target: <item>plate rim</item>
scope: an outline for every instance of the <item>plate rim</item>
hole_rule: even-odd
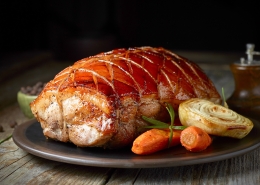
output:
[[[204,154],[203,158],[199,158],[196,160],[194,160],[194,157],[187,158],[183,160],[174,161],[173,158],[169,159],[170,158],[163,158],[157,159],[153,161],[146,156],[142,156],[138,155],[136,159],[123,159],[107,158],[108,160],[103,160],[90,156],[82,156],[78,158],[74,158],[69,155],[65,154],[61,152],[56,152],[56,153],[52,150],[42,151],[43,146],[35,146],[35,143],[28,138],[25,133],[27,129],[28,129],[35,124],[41,124],[35,119],[33,119],[18,125],[15,128],[13,134],[13,140],[16,145],[27,152],[36,156],[50,160],[60,162],[79,165],[88,166],[102,167],[119,168],[151,168],[166,167],[183,166],[199,164],[219,161],[239,156],[249,152],[259,147],[260,145],[260,137],[259,142],[241,150],[235,151],[230,153],[224,152],[219,152],[214,155],[210,155]],[[254,124],[259,124],[259,121],[250,118]],[[254,125],[253,129],[256,127]],[[260,126],[258,128],[260,131]],[[48,141],[46,140],[48,146]]]

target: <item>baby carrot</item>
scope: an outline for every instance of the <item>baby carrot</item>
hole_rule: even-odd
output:
[[[194,152],[198,152],[206,149],[212,142],[212,140],[208,133],[207,133],[203,130],[200,128],[194,126],[190,126],[186,128],[181,132],[180,141],[182,145],[183,146],[188,150]]]
[[[168,146],[169,139],[170,135],[170,130],[168,129],[152,129],[145,132],[136,138],[133,143],[132,150],[135,154],[144,155],[150,154],[167,148]],[[173,130],[173,134],[171,144],[170,142],[170,147],[180,144],[180,140],[181,130]]]

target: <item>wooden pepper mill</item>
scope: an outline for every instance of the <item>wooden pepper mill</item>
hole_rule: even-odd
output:
[[[246,44],[247,49],[246,52],[247,56],[247,60],[241,58],[240,62],[234,63],[229,66],[233,74],[235,83],[235,89],[232,95],[227,101],[229,108],[241,114],[246,116],[250,116],[256,118],[260,118],[260,61],[253,60],[253,55],[260,55],[260,52],[254,51],[254,44]]]

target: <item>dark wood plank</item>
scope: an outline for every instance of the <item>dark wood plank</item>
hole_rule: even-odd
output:
[[[118,185],[122,184],[126,185],[130,185],[134,184],[135,180],[137,177],[141,169],[116,169],[112,176],[109,180],[107,184],[105,185]]]
[[[34,156],[25,152],[19,148],[13,143],[12,138],[1,145],[0,160],[0,184],[4,185],[15,184],[30,184],[34,185],[43,184],[45,185],[50,184],[85,184],[102,185],[106,183],[110,177],[110,176],[114,169],[107,168],[103,168],[82,166],[63,163],[52,161]]]
[[[190,184],[194,185],[209,184],[220,184],[231,185],[235,184],[242,185],[251,185],[260,184],[260,160],[259,155],[260,150],[259,148],[249,153],[238,157],[237,157],[217,162],[186,166],[179,167],[165,168],[143,169],[140,172],[134,184],[138,185],[151,184],[157,185],[158,184]]]
[[[28,118],[24,116],[18,105],[18,103],[16,103],[12,105],[5,108],[4,110],[0,111],[0,125],[2,126],[3,130],[3,132],[0,132],[0,140],[2,140],[12,135],[14,128],[11,127],[12,124],[15,123],[18,125],[23,123],[29,120]]]

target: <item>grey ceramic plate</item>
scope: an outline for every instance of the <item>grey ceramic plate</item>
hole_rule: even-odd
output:
[[[222,160],[244,154],[255,149],[260,146],[260,121],[253,120],[255,126],[249,134],[249,135],[241,140],[228,138],[222,138],[220,137],[214,138],[212,145],[205,151],[198,153],[192,153],[188,151],[181,146],[175,147],[146,156],[138,156],[131,152],[130,148],[126,148],[119,150],[105,150],[101,148],[80,148],[70,143],[64,143],[52,140],[48,140],[43,136],[41,126],[36,120],[32,120],[16,127],[13,134],[13,140],[19,147],[31,154],[44,158],[56,161],[80,165],[104,167],[127,168],[145,168],[164,167],[177,166],[190,165],[211,162]]]

